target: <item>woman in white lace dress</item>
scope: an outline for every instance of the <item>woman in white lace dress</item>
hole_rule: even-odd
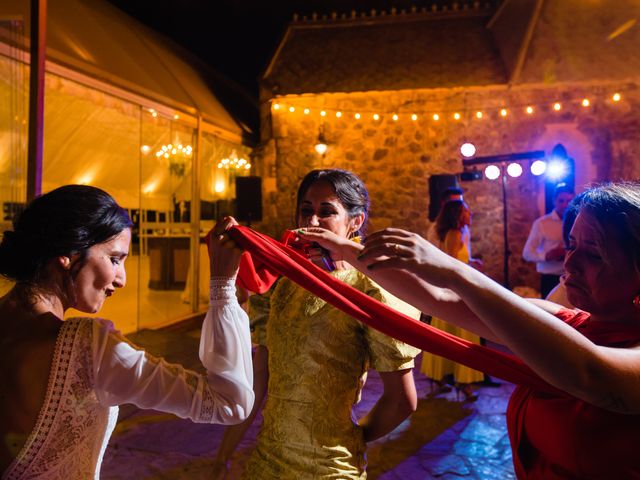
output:
[[[233,223],[227,219],[218,226],[210,247],[218,260],[212,272],[213,297],[203,325],[199,354],[208,374],[201,375],[147,354],[130,343],[106,320],[91,318],[75,318],[63,321],[64,311],[71,307],[87,313],[97,313],[106,299],[126,283],[124,263],[129,251],[132,224],[126,212],[106,193],[94,187],[73,185],[59,188],[34,200],[14,222],[13,231],[5,231],[0,248],[0,274],[16,282],[12,290],[0,300],[0,469],[3,479],[80,479],[99,478],[101,460],[117,418],[118,404],[127,403],[172,413],[197,422],[234,424],[242,421],[251,410],[253,402],[251,348],[248,320],[241,309],[228,308],[235,300],[235,266],[238,254],[221,233]]]

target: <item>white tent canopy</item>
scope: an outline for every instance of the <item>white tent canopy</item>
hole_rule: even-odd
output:
[[[136,208],[169,209],[173,199],[181,200],[189,197],[191,181],[190,162],[169,168],[169,160],[155,155],[164,145],[188,145],[195,149],[195,128],[198,116],[202,118],[203,140],[201,157],[205,166],[203,182],[213,185],[218,180],[212,171],[223,156],[235,149],[243,150],[243,137],[248,133],[246,127],[229,113],[201,75],[186,59],[189,54],[103,0],[55,0],[48,8],[45,104],[45,142],[43,184],[44,192],[64,183],[88,183],[109,190],[125,207]],[[6,0],[0,3],[0,103],[0,166],[0,195],[6,200],[8,191],[23,183],[26,175],[24,168],[16,167],[16,150],[23,156],[27,148],[15,148],[15,142],[26,142],[24,123],[16,120],[15,104],[23,105],[19,112],[25,117],[28,88],[28,68],[29,2],[25,0]],[[23,18],[23,35],[15,35],[1,19]]]

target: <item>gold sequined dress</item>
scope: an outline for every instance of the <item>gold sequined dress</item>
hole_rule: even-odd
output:
[[[270,303],[258,298],[259,309],[267,306],[270,310],[266,326],[254,325],[254,341],[266,342],[269,352],[269,372],[268,395],[263,414],[263,424],[258,437],[258,444],[248,463],[244,479],[309,479],[324,478],[359,479],[366,478],[365,444],[362,431],[351,410],[360,398],[363,374],[370,367],[382,372],[387,372],[411,368],[418,350],[368,327],[332,306],[285,278],[281,280],[271,295]],[[350,269],[332,272],[339,279],[377,299],[417,319],[419,312],[393,297],[357,270]],[[260,315],[255,306],[252,302],[252,313]]]

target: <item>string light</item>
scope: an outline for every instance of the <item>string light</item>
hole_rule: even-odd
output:
[[[316,114],[325,117],[331,112],[337,118],[342,118],[346,115],[353,115],[353,119],[360,120],[363,114],[368,115],[375,121],[381,121],[386,113],[390,120],[396,122],[400,120],[404,113],[398,111],[376,112],[357,112],[340,110],[329,108],[330,109],[315,110]],[[571,105],[580,106],[584,108],[592,106],[590,98],[581,97],[571,101],[567,101],[564,105],[560,102],[555,102],[551,104],[550,110],[558,112],[571,107]],[[434,121],[439,121],[445,118],[450,118],[456,121],[462,120],[464,112],[458,111],[443,111],[435,113],[431,112],[425,111],[421,112]],[[285,105],[281,102],[273,102],[272,108],[275,112],[284,110],[292,114],[296,113],[298,109],[306,115],[311,115],[313,108],[306,107],[302,108],[299,104],[295,105]],[[510,110],[516,111],[518,106],[511,105],[502,107],[494,110],[500,117],[505,118],[512,116]],[[484,110],[475,110],[473,115],[479,120],[486,117],[491,118],[491,108],[490,111]],[[524,105],[524,113],[527,115],[533,115],[537,112],[537,107],[533,105]],[[613,102],[617,103],[622,101],[622,93],[616,92],[607,97]],[[420,117],[419,112],[405,113],[413,122],[417,121]],[[152,115],[157,116],[157,112],[150,109]],[[540,111],[547,111],[542,104]]]

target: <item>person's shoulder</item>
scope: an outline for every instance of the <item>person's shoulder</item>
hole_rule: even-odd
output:
[[[419,319],[421,312],[416,308],[390,293],[370,278],[361,273],[363,280],[367,287],[364,291],[370,296],[376,298],[384,304],[403,314],[415,319]]]
[[[76,326],[76,328],[91,332],[95,330],[101,331],[105,333],[116,332],[118,331],[112,321],[98,317],[72,317],[65,321],[70,326]]]
[[[541,216],[538,220],[543,221],[554,221],[552,222],[560,221],[562,220],[555,211],[556,210],[552,210],[552,211]]]

